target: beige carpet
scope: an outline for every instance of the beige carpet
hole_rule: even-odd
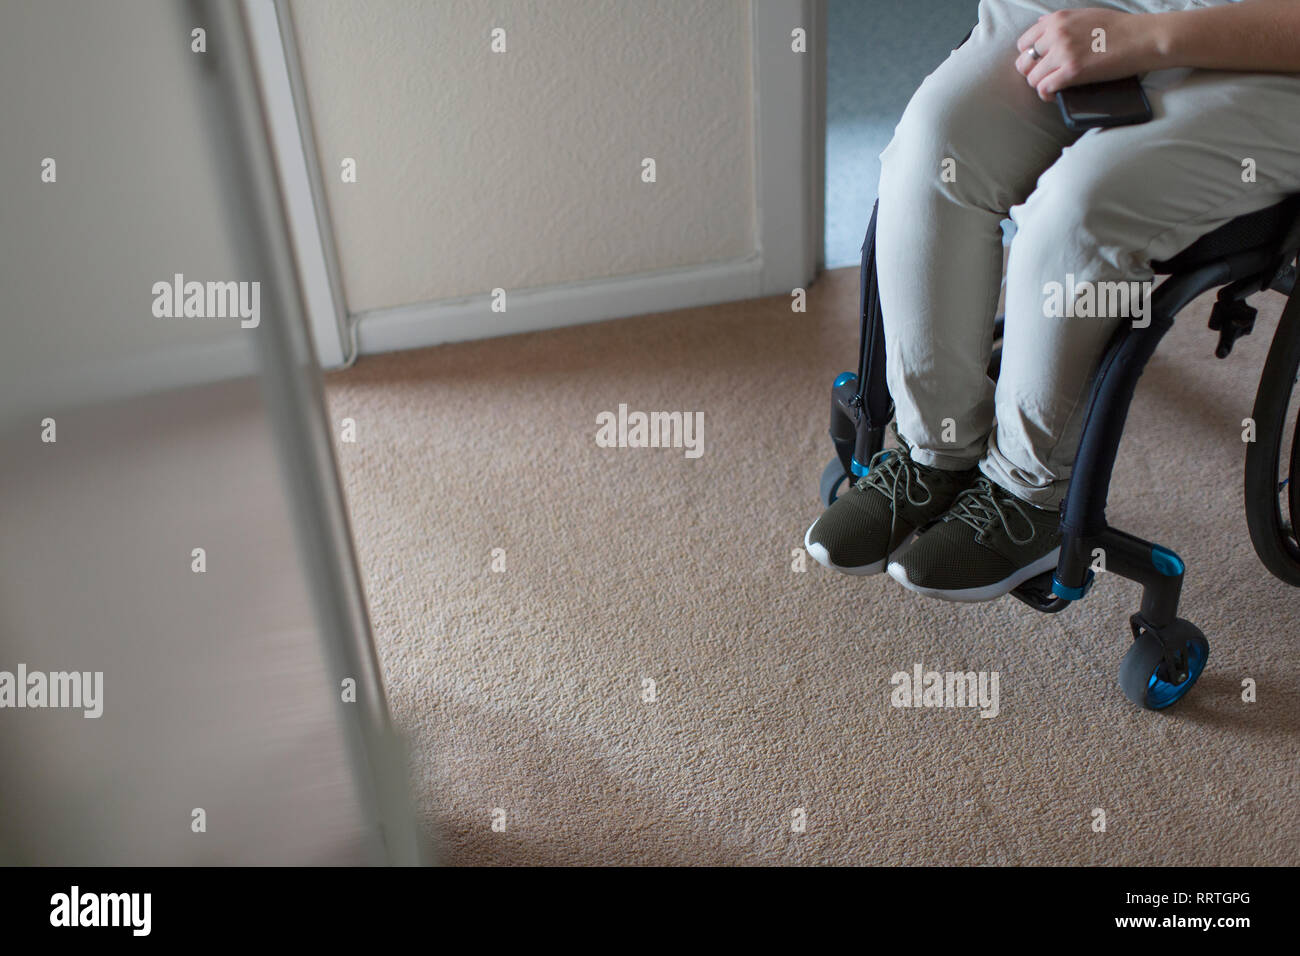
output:
[[[1037,614],[1010,598],[973,607],[919,599],[885,577],[855,580],[818,568],[794,572],[792,555],[818,511],[817,479],[831,452],[826,432],[830,378],[856,362],[856,271],[825,274],[810,291],[808,314],[793,314],[783,297],[375,357],[327,380],[331,416],[357,420],[357,442],[338,446],[394,718],[410,744],[417,803],[447,862],[464,864],[689,863],[726,864],[1294,864],[1300,861],[1297,728],[1300,723],[1300,593],[1270,578],[1251,551],[1241,507],[1242,422],[1278,315],[1274,298],[1228,362],[1214,360],[1205,300],[1187,312],[1145,374],[1111,490],[1111,523],[1179,550],[1189,565],[1182,615],[1201,626],[1211,642],[1211,663],[1193,694],[1163,715],[1135,710],[1115,682],[1139,588],[1104,577],[1085,601],[1056,616]],[[970,709],[897,709],[889,706],[890,675],[920,662],[928,669],[998,671],[1001,714],[986,720]],[[680,450],[598,448],[596,415],[623,402],[632,410],[704,412],[704,456],[690,461]],[[1241,701],[1242,678],[1258,681],[1258,703]],[[643,701],[643,679],[655,680],[657,703]],[[494,548],[505,549],[505,572],[492,572]],[[791,828],[795,808],[807,813],[804,833]],[[1105,811],[1105,832],[1092,828],[1096,808]]]

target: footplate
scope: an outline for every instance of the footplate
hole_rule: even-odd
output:
[[[1023,583],[1011,592],[1014,597],[1038,611],[1046,613],[1055,613],[1061,611],[1072,602],[1055,594],[1053,590],[1053,577],[1055,569],[1050,569]]]

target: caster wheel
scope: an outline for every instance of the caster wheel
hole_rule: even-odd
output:
[[[834,503],[846,480],[849,476],[845,473],[839,459],[835,458],[831,460],[823,471],[820,482],[820,496],[822,504],[827,507]]]
[[[1204,668],[1209,652],[1208,642],[1198,628],[1183,619],[1176,619],[1174,623],[1162,631],[1163,639],[1172,648],[1181,648],[1185,662],[1184,673],[1171,675],[1164,660],[1164,647],[1155,633],[1145,629],[1139,629],[1134,642],[1121,663],[1119,681],[1126,696],[1137,705],[1150,710],[1164,709],[1182,698],[1196,682]]]

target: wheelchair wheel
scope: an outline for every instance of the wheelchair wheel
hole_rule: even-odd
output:
[[[1300,392],[1296,388],[1300,364],[1300,302],[1293,300],[1282,315],[1266,360],[1252,414],[1256,429],[1256,441],[1247,445],[1245,469],[1245,510],[1252,543],[1262,562],[1273,575],[1292,586],[1300,586],[1300,541],[1297,537],[1297,525],[1300,521]]]
[[[1160,636],[1149,630],[1141,630],[1121,663],[1119,681],[1125,695],[1134,703],[1146,709],[1161,711],[1186,695],[1202,673],[1209,653],[1209,643],[1197,627],[1182,619],[1176,619],[1174,623],[1163,630]],[[1183,669],[1181,673],[1171,673],[1165,659],[1165,648],[1161,640],[1182,651]]]
[[[841,463],[837,457],[832,459],[825,468],[822,474],[820,482],[820,496],[822,504],[827,507],[834,503],[849,476],[844,471]]]

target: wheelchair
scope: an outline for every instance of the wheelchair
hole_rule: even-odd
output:
[[[1298,421],[1286,456],[1282,453],[1300,362],[1300,295],[1295,295],[1300,233],[1300,193],[1271,207],[1237,218],[1205,235],[1168,260],[1151,263],[1156,274],[1167,277],[1151,294],[1148,326],[1138,329],[1122,322],[1108,344],[1094,380],[1072,476],[1061,509],[1061,549],[1057,567],[1021,584],[1011,594],[1037,611],[1056,614],[1087,594],[1101,568],[1143,585],[1140,610],[1129,618],[1132,642],[1120,666],[1119,681],[1124,694],[1138,706],[1161,711],[1185,696],[1202,672],[1209,654],[1208,641],[1195,625],[1177,616],[1186,565],[1173,550],[1109,526],[1105,517],[1109,484],[1127,413],[1144,367],[1179,312],[1198,295],[1219,288],[1208,327],[1219,334],[1215,356],[1227,359],[1237,338],[1252,332],[1256,311],[1247,297],[1270,288],[1288,296],[1263,369],[1254,404],[1255,441],[1247,444],[1245,467],[1245,510],[1252,544],[1265,567],[1283,582],[1300,587],[1300,482],[1300,433]],[[875,266],[875,208],[862,247],[860,290],[861,335],[857,371],[840,374],[833,382],[830,434],[836,453],[821,477],[821,503],[829,507],[845,483],[865,474],[873,455],[881,449],[893,411],[885,376],[885,345]],[[1003,318],[998,316],[988,375],[998,378]]]

